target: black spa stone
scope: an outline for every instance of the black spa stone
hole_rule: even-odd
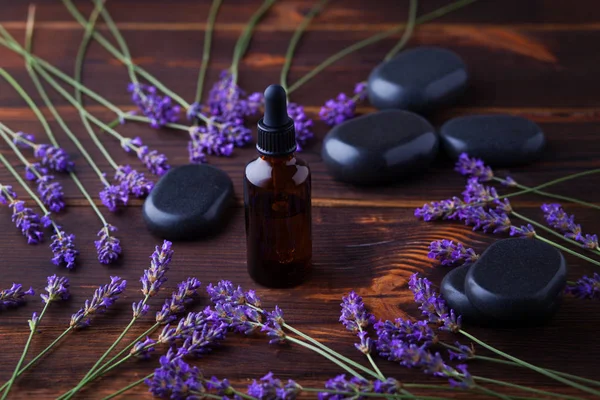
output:
[[[443,279],[440,286],[440,292],[450,308],[454,310],[459,315],[461,315],[464,322],[479,324],[485,324],[489,323],[489,318],[475,308],[465,293],[465,278],[471,265],[464,265],[453,269],[448,272]]]
[[[388,109],[393,108],[410,110],[421,113],[431,111],[441,106],[453,103],[465,90],[468,80],[468,74],[466,66],[462,59],[452,51],[436,47],[419,47],[404,51],[392,59],[377,66],[371,73],[368,80],[368,95],[370,103],[378,109]]]
[[[540,155],[546,142],[544,133],[537,124],[525,118],[508,115],[475,115],[454,118],[445,123],[440,129],[440,137],[444,149],[449,156],[455,160],[463,151],[473,157],[480,158],[492,166],[509,166],[526,164],[536,160]]]
[[[508,325],[515,324],[529,325],[546,321],[552,316],[558,307],[566,282],[567,267],[563,255],[552,246],[537,240],[521,238],[500,240],[492,244],[470,268],[465,278],[465,292],[472,304],[483,314],[497,321]]]
[[[233,199],[233,187],[231,179],[225,172],[211,165],[186,165],[172,169],[159,180],[143,204],[143,215],[149,229],[155,234],[169,240],[194,239],[210,235],[218,232],[225,222],[226,212]]]
[[[411,112],[399,110],[386,110],[365,115],[345,122],[334,127],[323,140],[322,156],[329,171],[337,180],[359,185],[368,185],[388,183],[398,181],[408,176],[413,176],[427,168],[435,157],[438,147],[438,137],[430,123],[420,116]]]

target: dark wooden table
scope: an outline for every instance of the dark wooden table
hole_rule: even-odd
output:
[[[413,180],[384,188],[357,188],[331,180],[320,157],[321,141],[328,127],[316,121],[316,137],[303,154],[313,170],[314,274],[311,280],[292,290],[273,290],[256,287],[246,273],[241,179],[245,164],[255,156],[253,147],[237,150],[232,158],[209,157],[211,163],[225,170],[234,181],[237,203],[225,232],[209,240],[174,244],[175,253],[167,288],[192,275],[206,283],[227,279],[258,291],[266,308],[277,304],[285,311],[287,321],[356,360],[365,362],[353,347],[354,337],[338,323],[340,298],[354,288],[379,318],[419,317],[407,287],[407,278],[418,271],[438,284],[446,271],[426,258],[428,244],[435,239],[449,238],[461,241],[481,251],[496,238],[454,223],[426,224],[413,218],[414,208],[425,202],[459,194],[465,179],[452,171],[452,163],[442,157],[428,173]],[[547,134],[549,144],[541,160],[530,166],[510,169],[510,174],[523,184],[533,185],[600,165],[600,79],[597,72],[600,61],[600,8],[595,0],[574,1],[482,1],[417,29],[408,46],[437,45],[459,52],[469,66],[472,82],[465,96],[454,106],[430,116],[437,126],[455,115],[503,113],[525,116],[539,123]],[[134,202],[124,213],[108,216],[120,230],[124,254],[120,265],[108,267],[97,264],[93,242],[100,223],[70,180],[63,178],[69,208],[57,218],[67,231],[75,232],[81,253],[76,270],[69,272],[51,265],[48,245],[28,246],[14,228],[7,207],[0,208],[0,287],[5,288],[15,281],[42,291],[48,274],[60,273],[71,278],[72,301],[50,308],[29,353],[36,354],[66,328],[71,314],[112,274],[128,279],[130,286],[116,308],[94,320],[92,328],[73,334],[16,383],[11,398],[53,398],[74,385],[113,341],[130,318],[130,303],[139,299],[138,280],[155,245],[161,241],[147,232],[141,217],[141,202]],[[183,97],[191,101],[200,64],[204,27],[210,1],[180,1],[130,0],[107,3],[129,44],[136,63],[148,69]],[[536,364],[599,380],[600,302],[567,298],[554,320],[545,327],[522,329],[468,329],[502,350]],[[268,345],[265,337],[243,338],[232,335],[223,347],[196,363],[209,375],[227,378],[240,387],[269,372],[315,387],[341,372],[333,363],[295,346]],[[333,52],[406,19],[408,6],[405,2],[347,0],[334,2],[312,23],[299,46],[289,80],[294,81]],[[278,79],[288,41],[312,2],[305,0],[281,0],[259,25],[241,69],[240,84],[249,91],[260,91]],[[355,82],[363,80],[396,40],[396,36],[344,58],[291,96],[315,117],[321,104],[341,91],[350,92]],[[35,52],[70,74],[83,31],[57,0],[44,0],[37,3]],[[131,109],[126,68],[94,42],[85,63],[84,82],[124,109]],[[230,64],[233,45],[250,14],[258,7],[259,1],[225,0],[217,22],[207,86]],[[20,309],[0,312],[0,381],[8,380],[28,335],[27,318],[42,307],[38,297]],[[129,136],[141,136],[147,144],[165,151],[173,166],[187,163],[186,134],[128,123],[120,131]],[[472,373],[566,394],[584,395],[524,369],[472,362]],[[4,81],[0,85],[0,120],[17,130],[44,135],[32,111]],[[100,398],[151,372],[158,365],[156,359],[128,363],[80,394],[80,398]],[[17,38],[23,39],[27,3],[1,0],[0,22]],[[555,192],[600,202],[599,177],[589,177],[551,188]],[[73,108],[52,91],[60,111],[105,171],[109,168],[84,131]],[[19,57],[1,47],[0,65],[14,75],[41,105]],[[445,383],[441,380],[379,360],[383,372],[404,382]],[[514,207],[540,221],[539,196],[516,197]],[[569,205],[588,233],[600,231],[596,212]],[[90,192],[97,193],[100,184],[82,157],[77,156],[77,172]],[[593,272],[593,267],[567,255],[571,280]],[[138,163],[121,151],[115,141],[106,136],[105,143],[119,163]],[[114,117],[100,106],[89,102],[89,109],[108,122]],[[429,0],[420,5],[420,15],[449,2]],[[134,338],[152,324],[149,316],[134,328],[128,338]],[[143,384],[123,397],[149,397]],[[16,184],[5,169],[0,169],[0,183]],[[59,138],[73,155],[78,154],[57,127]],[[3,153],[18,165],[10,150],[2,145]],[[89,13],[91,4],[80,2],[79,7]],[[168,291],[151,303],[157,307]],[[196,309],[209,303],[204,295]],[[440,391],[443,396],[460,395]]]

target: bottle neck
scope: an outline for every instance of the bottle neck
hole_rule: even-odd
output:
[[[260,158],[265,161],[269,162],[271,164],[284,164],[295,158],[295,153],[291,153],[286,155],[278,156],[274,156],[260,155]]]

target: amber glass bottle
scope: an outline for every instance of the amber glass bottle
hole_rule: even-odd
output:
[[[312,255],[311,208],[311,175],[307,163],[295,156],[296,145],[293,121],[287,116],[286,97],[284,89],[278,85],[271,85],[265,92],[265,114],[258,124],[258,134],[257,149],[260,156],[248,164],[245,171],[244,192],[247,244],[247,264],[250,275],[257,283],[269,287],[290,287],[300,284],[307,276],[310,270]]]

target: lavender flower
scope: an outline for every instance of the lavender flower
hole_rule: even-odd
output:
[[[208,310],[210,320],[217,321],[221,321],[229,324],[232,329],[242,334],[249,335],[263,327],[263,318],[262,314],[246,305],[236,305],[232,303],[216,303],[213,310]]]
[[[296,138],[297,147],[297,151],[302,151],[304,145],[314,136],[311,130],[312,129],[313,121],[306,116],[304,109],[304,107],[296,103],[290,102],[287,106],[287,111],[289,116],[294,122]]]
[[[429,345],[434,344],[439,340],[434,330],[431,329],[426,321],[420,321],[414,322],[400,318],[398,318],[394,321],[379,321],[374,326],[378,338],[377,343],[378,352],[384,353],[389,347],[390,340],[399,340],[413,344],[425,344]]]
[[[471,359],[475,357],[475,348],[472,343],[470,346],[464,345],[459,342],[455,342],[456,350],[448,349],[448,353],[451,360],[466,361]]]
[[[97,235],[100,239],[94,242],[97,252],[99,262],[103,264],[110,264],[118,259],[121,252],[120,240],[110,234],[118,229],[110,224],[107,224],[99,231]]]
[[[65,207],[64,196],[60,183],[54,181],[54,177],[50,175],[43,175],[36,181],[37,185],[37,190],[40,196],[40,200],[53,212],[59,212]]]
[[[108,185],[98,194],[103,204],[112,212],[117,211],[119,207],[126,206],[128,202],[129,196],[128,197],[129,188],[123,184],[120,183],[116,185]]]
[[[145,359],[150,358],[150,354],[155,350],[154,346],[157,342],[149,337],[146,337],[146,339],[138,342],[134,345],[130,351],[130,354],[138,358]]]
[[[409,288],[413,293],[415,302],[420,304],[419,308],[424,316],[427,316],[430,322],[439,324],[441,330],[445,330],[456,333],[461,329],[461,317],[455,315],[454,311],[448,308],[444,299],[435,292],[430,281],[425,278],[420,278],[418,273],[414,273],[409,280]]]
[[[440,219],[446,220],[447,219],[458,219],[459,215],[459,212],[465,205],[463,201],[457,197],[453,197],[452,199],[430,202],[432,203],[427,203],[421,208],[417,208],[414,213],[415,217],[420,218],[427,222]]]
[[[79,329],[90,326],[91,322],[91,317],[99,313],[103,313],[106,309],[115,303],[119,296],[125,289],[127,284],[127,280],[123,280],[119,277],[115,276],[111,278],[111,282],[96,289],[91,300],[85,300],[84,307],[72,315],[70,325],[72,328]]]
[[[600,299],[600,274],[595,272],[592,277],[584,276],[580,279],[573,285],[567,285],[567,292],[579,298],[584,299]]]
[[[498,195],[495,188],[487,186],[482,185],[477,177],[472,177],[468,179],[468,181],[463,196],[465,203],[481,203],[486,204],[493,201],[498,199]]]
[[[43,237],[42,226],[46,224],[49,220],[47,218],[43,220],[30,208],[25,207],[24,201],[14,200],[9,205],[12,209],[12,221],[15,223],[16,227],[20,229],[22,233],[27,239],[28,244],[37,244],[43,241]]]
[[[329,380],[325,384],[325,388],[331,390],[344,393],[353,393],[354,395],[343,394],[339,393],[320,392],[318,396],[319,400],[345,400],[350,398],[353,399],[363,399],[360,395],[362,393],[374,393],[374,386],[372,382],[358,377],[353,377],[348,380],[345,375],[339,375],[334,378]]]
[[[205,162],[205,154],[220,156],[230,156],[233,150],[234,144],[229,142],[223,135],[213,124],[209,126],[198,126],[190,128],[190,141],[188,145],[188,149],[190,157],[190,161],[196,163],[201,163]]]
[[[271,338],[269,342],[270,344],[281,343],[285,343],[286,335],[283,330],[282,326],[285,322],[283,318],[283,311],[277,306],[275,306],[275,310],[271,312],[266,314],[266,322],[260,331],[266,332],[267,336]]]
[[[160,128],[169,123],[177,122],[179,118],[180,108],[178,105],[174,105],[171,98],[167,96],[160,96],[156,87],[150,85],[130,83],[127,90],[132,94],[132,100],[150,121],[150,125],[154,128]]]
[[[8,185],[4,185],[0,184],[0,204],[5,205],[7,205],[11,203],[17,198],[17,194],[13,191],[12,186]]]
[[[60,172],[69,172],[73,170],[74,164],[65,150],[48,144],[39,144],[34,147],[34,157],[40,160],[41,165],[53,171]]]
[[[174,321],[177,317],[177,315],[185,311],[185,309],[198,295],[197,291],[201,284],[202,283],[195,278],[189,278],[178,285],[177,290],[172,293],[171,298],[167,299],[160,311],[156,312],[156,322],[163,324],[168,324]]]
[[[518,187],[518,184],[512,177],[508,176],[502,180],[501,184],[507,187]]]
[[[25,304],[25,296],[33,296],[35,293],[32,287],[25,291],[22,290],[23,286],[20,284],[13,283],[10,289],[0,290],[0,310],[12,307],[17,307],[21,305]]]
[[[226,120],[253,115],[257,113],[261,106],[263,99],[261,93],[254,93],[247,97],[245,92],[233,81],[233,76],[229,70],[223,70],[220,75],[220,79],[214,84],[209,93],[208,106],[211,114]],[[194,111],[197,113],[200,107],[196,106]]]
[[[515,226],[511,226],[510,231],[510,236],[520,236],[529,238],[533,238],[537,235],[536,234],[535,230],[531,224],[529,224],[519,227]]]
[[[210,352],[214,346],[218,345],[220,341],[224,340],[229,327],[229,325],[223,322],[218,322],[210,324],[204,324],[201,328],[196,330],[189,336],[185,340],[178,350],[178,356],[188,356],[199,357]]]
[[[191,312],[187,314],[185,318],[180,319],[177,325],[173,327],[167,323],[158,337],[158,343],[165,344],[171,346],[173,346],[177,340],[185,340],[193,334],[194,332],[202,330],[203,328],[211,323],[215,325],[221,324],[220,319],[212,319],[212,311],[208,306],[203,312]]]
[[[146,179],[143,173],[140,173],[133,169],[128,165],[123,166],[119,166],[115,174],[115,179],[118,183],[119,187],[126,188],[128,192],[139,198],[144,198],[150,193],[154,186],[153,182]]]
[[[146,296],[153,296],[157,294],[161,286],[167,279],[164,274],[169,270],[169,266],[173,254],[172,243],[166,240],[165,240],[160,249],[157,245],[151,257],[151,265],[149,269],[145,270],[143,275],[140,279],[142,286],[142,293]]]
[[[348,330],[352,332],[358,332],[365,329],[375,321],[374,316],[367,312],[363,299],[352,290],[348,295],[342,298],[341,309],[341,315],[339,320],[346,328]]]
[[[354,90],[355,96],[350,97],[344,93],[339,93],[337,98],[328,100],[319,112],[319,117],[329,125],[332,126],[338,125],[347,120],[355,117],[355,113],[357,101],[362,101],[366,96],[366,82],[361,82],[356,85]]]
[[[467,225],[474,225],[473,231],[481,229],[485,232],[492,231],[493,233],[508,232],[511,228],[511,222],[507,214],[500,210],[486,210],[482,207],[467,207],[462,210],[459,217],[464,220]]]
[[[569,215],[563,210],[561,204],[543,204],[541,207],[548,225],[563,233],[565,237],[575,240],[581,243],[583,247],[594,250],[595,249],[600,249],[598,242],[598,236],[595,234],[583,234],[580,225],[575,223],[574,219],[574,215]]]
[[[53,253],[53,257],[52,260],[53,264],[57,265],[65,264],[66,269],[74,269],[76,258],[79,254],[79,251],[75,249],[74,241],[76,237],[72,234],[67,234],[63,231],[59,230],[51,237],[52,241],[50,247]]]
[[[35,142],[35,137],[33,134],[29,134],[19,131],[20,132],[16,132],[16,134],[13,140],[13,143],[19,147],[27,149],[32,147],[31,144],[26,142],[27,141],[33,143]]]
[[[233,146],[238,147],[243,147],[252,142],[252,131],[244,125],[245,122],[243,118],[238,117],[223,121],[222,120],[219,136],[223,138],[227,144],[231,145],[231,151],[227,151],[227,148],[218,155],[230,156],[233,150]]]
[[[227,379],[220,380],[214,376],[208,381],[204,382],[207,388],[211,390],[215,391],[218,396],[223,396],[223,399],[230,399],[229,395],[230,396],[234,394],[234,390],[230,383]],[[241,400],[241,397],[236,395],[232,398],[235,400]]]
[[[209,284],[206,289],[208,294],[213,302],[218,303],[225,303],[242,304],[246,303],[246,296],[243,290],[240,286],[236,286],[230,281],[223,280],[218,282],[216,286],[212,284]],[[251,293],[255,294],[254,292]]]
[[[146,315],[149,310],[149,305],[144,303],[144,301],[139,301],[141,302],[133,302],[132,304],[133,318],[137,319],[138,318],[144,315]]]
[[[465,176],[473,177],[477,178],[481,182],[490,181],[494,176],[493,172],[490,167],[486,166],[482,160],[474,158],[470,158],[467,153],[462,153],[459,157],[454,170]]]
[[[45,288],[47,294],[41,294],[40,296],[45,304],[55,301],[64,300],[68,300],[70,296],[69,289],[70,284],[68,278],[64,277],[59,277],[56,275],[52,275],[47,278],[47,285]]]
[[[170,168],[167,157],[156,150],[149,150],[147,146],[142,146],[138,152],[138,157],[145,165],[148,170],[152,173],[156,175],[161,176],[165,174]]]
[[[195,395],[206,391],[202,384],[203,377],[200,371],[196,367],[192,367],[176,356],[174,352],[170,349],[166,355],[160,358],[160,368],[157,368],[152,378],[146,380],[145,382],[149,387],[149,391],[156,397],[167,399],[193,399],[198,397]]]
[[[293,400],[297,398],[301,392],[302,388],[295,381],[290,380],[285,384],[279,379],[275,378],[272,372],[270,372],[258,381],[254,380],[248,387],[247,394],[261,400],[272,400],[276,399],[285,400]]]
[[[440,241],[434,241],[430,243],[428,257],[431,259],[435,259],[441,261],[441,265],[452,265],[456,266],[475,262],[479,257],[472,248],[466,248],[460,243],[455,243],[450,240],[442,240]]]

